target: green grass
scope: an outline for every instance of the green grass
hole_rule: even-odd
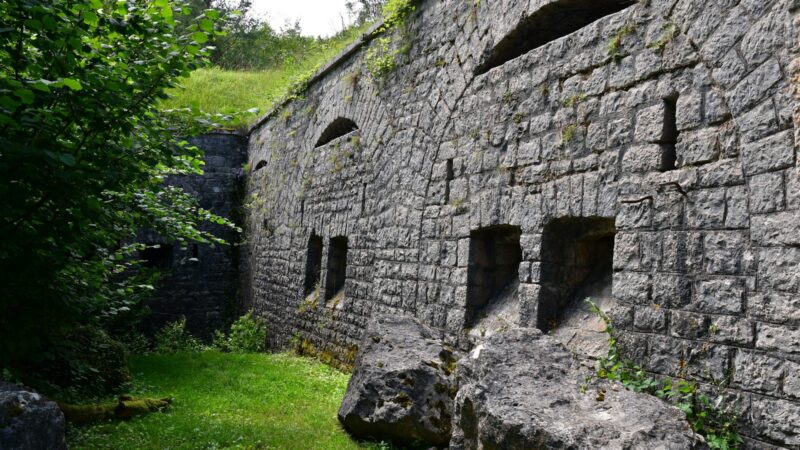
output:
[[[333,37],[319,41],[310,51],[298,57],[297,62],[262,71],[231,71],[212,67],[195,71],[181,83],[181,87],[169,91],[171,97],[160,104],[163,109],[189,108],[193,110],[213,114],[229,114],[259,107],[260,113],[236,118],[229,126],[236,127],[249,125],[259,116],[267,112],[278,102],[287,96],[289,89],[295,82],[308,78],[320,67],[339,53],[367,30],[371,24],[359,27],[350,28]]]
[[[336,413],[346,388],[348,376],[316,361],[285,354],[225,354],[213,351],[201,353],[131,357],[130,363],[136,386],[134,395],[152,397],[174,397],[171,411],[138,417],[126,422],[111,422],[68,429],[68,444],[71,449],[342,449],[376,448],[381,444],[366,444],[353,441],[339,425]]]

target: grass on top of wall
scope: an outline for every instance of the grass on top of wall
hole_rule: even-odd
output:
[[[226,70],[214,67],[196,70],[187,78],[183,80],[180,87],[167,91],[172,96],[161,103],[163,109],[189,108],[194,111],[215,114],[229,114],[259,108],[259,113],[236,117],[232,123],[226,125],[232,128],[248,126],[273,107],[275,103],[286,97],[291,86],[296,82],[307,78],[368,30],[370,23],[359,27],[349,28],[333,37],[319,40],[311,50],[301,55],[293,55],[291,63],[287,62],[278,67],[261,71],[238,71]]]
[[[357,443],[340,427],[336,414],[346,388],[349,376],[313,360],[286,354],[229,354],[213,351],[131,357],[130,364],[136,387],[134,395],[148,397],[174,397],[171,411],[138,417],[126,422],[111,422],[68,428],[68,445],[70,449],[357,449],[372,449],[389,448],[385,444]]]

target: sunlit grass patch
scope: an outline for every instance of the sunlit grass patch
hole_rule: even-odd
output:
[[[188,108],[194,111],[215,114],[229,114],[259,108],[259,113],[237,117],[233,123],[225,125],[232,127],[238,127],[248,125],[254,122],[256,118],[270,110],[277,102],[286,97],[290,88],[295,82],[311,75],[316,70],[337,55],[364,33],[369,28],[370,24],[348,29],[336,36],[319,41],[308,51],[301,55],[294,55],[279,67],[261,71],[232,71],[213,67],[194,71],[189,77],[183,80],[180,87],[169,91],[171,97],[160,104],[163,109],[175,109]]]
[[[348,375],[315,361],[286,354],[229,354],[208,351],[200,353],[136,356],[131,358],[131,367],[137,387],[134,395],[150,397],[174,397],[171,411],[134,418],[128,422],[112,422],[82,427],[69,427],[68,444],[71,449],[341,449],[376,448],[371,444],[358,443],[351,439],[339,425],[336,414],[347,385]]]

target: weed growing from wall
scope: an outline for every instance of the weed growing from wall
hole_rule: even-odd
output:
[[[623,39],[628,36],[632,35],[635,31],[635,26],[632,24],[627,24],[616,33],[607,44],[607,53],[614,61],[618,61],[622,59],[621,48]]]
[[[407,20],[415,8],[411,0],[388,0],[383,9],[383,18],[384,24],[375,32],[385,36],[375,39],[367,51],[365,59],[366,68],[373,80],[381,80],[396,68],[398,58],[410,52],[411,46],[411,38],[408,31]]]
[[[616,330],[610,317],[588,298],[587,301],[590,311],[603,320],[608,338],[608,354],[599,360],[596,375],[600,378],[618,381],[628,389],[636,392],[647,393],[671,402],[684,412],[693,430],[704,437],[710,448],[724,450],[737,448],[743,441],[736,429],[736,415],[723,405],[724,397],[721,392],[714,393],[716,399],[703,392],[699,392],[697,382],[687,378],[657,380],[649,375],[643,368],[622,357],[619,350]]]
[[[664,26],[662,34],[659,39],[654,42],[650,43],[647,47],[657,53],[662,51],[666,45],[674,39],[677,35],[679,31],[678,26],[672,23],[669,23]]]

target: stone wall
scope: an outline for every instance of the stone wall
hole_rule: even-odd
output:
[[[152,313],[144,325],[151,333],[168,323],[185,316],[187,320],[187,329],[197,336],[208,338],[228,320],[238,305],[238,281],[239,267],[238,234],[218,225],[204,225],[231,244],[227,246],[196,244],[185,244],[183,249],[180,244],[167,242],[157,237],[146,238],[147,243],[160,243],[162,248],[145,252],[142,256],[153,265],[165,270],[166,274],[159,282],[149,304]],[[240,135],[223,133],[215,133],[193,138],[190,142],[205,152],[204,175],[182,177],[169,180],[170,184],[179,186],[199,199],[199,206],[222,216],[235,220],[240,214],[244,165],[247,153],[247,138]]]
[[[270,322],[269,345],[278,348],[299,342],[340,362],[348,361],[371,313],[404,312],[446,331],[463,345],[467,327],[470,236],[491,226],[519,227],[521,254],[515,295],[519,324],[549,328],[538,321],[537,305],[552,302],[543,286],[543,235],[548,225],[571,218],[615,226],[612,283],[615,317],[626,352],[654,374],[691,376],[708,384],[728,382],[731,403],[741,412],[741,426],[753,448],[800,447],[800,176],[798,172],[798,109],[795,97],[798,45],[797,0],[609,0],[589,2],[581,0],[425,0],[418,5],[406,34],[412,46],[401,64],[384,79],[372,80],[364,68],[371,39],[362,40],[317,75],[304,98],[285,103],[250,130],[247,236],[243,275],[247,301]],[[347,238],[345,298],[331,303],[306,289],[307,267],[320,267],[320,285],[325,287],[331,238]],[[307,264],[312,233],[322,238],[322,264]]]

